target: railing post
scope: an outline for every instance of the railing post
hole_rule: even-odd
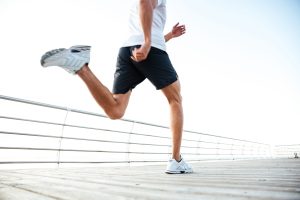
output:
[[[197,156],[199,155],[200,158],[200,154],[202,153],[200,152],[201,135],[199,135],[199,139],[197,140],[197,148],[196,148],[196,154]],[[201,159],[199,158],[199,159]],[[198,159],[198,158],[197,158]]]
[[[259,144],[257,150],[257,156],[260,158],[263,156],[261,152],[262,145]]]
[[[251,147],[251,150],[250,155],[254,157],[255,155],[255,153],[256,145],[253,144],[249,147]]]
[[[231,146],[230,152],[232,160],[234,160],[233,149],[233,145],[234,145],[232,141]]]
[[[59,168],[60,162],[60,158],[61,150],[62,142],[64,134],[64,131],[66,123],[68,116],[68,115],[70,111],[67,107],[66,109],[66,113],[62,127],[61,133],[59,141],[59,145],[57,155],[57,164]]]
[[[217,144],[216,151],[217,149],[216,153],[218,158],[221,157],[219,155],[219,151],[220,147],[218,146],[220,146],[219,137],[217,140]]]
[[[130,152],[131,140],[131,136],[133,132],[135,124],[135,121],[130,122],[132,123],[130,132],[128,134],[128,143],[127,148],[128,146],[127,150],[127,154],[128,164],[130,167],[131,162],[130,157]]]

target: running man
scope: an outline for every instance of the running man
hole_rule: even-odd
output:
[[[164,35],[163,32],[166,21],[166,0],[134,0],[134,4],[130,10],[129,23],[130,37],[127,39],[119,50],[114,78],[113,88],[112,92],[105,86],[100,81],[93,73],[89,67],[90,53],[91,46],[73,46],[68,49],[63,48],[52,50],[44,54],[41,59],[41,64],[43,67],[58,66],[73,74],[77,74],[81,78],[88,88],[95,100],[103,109],[109,118],[114,119],[118,119],[122,118],[127,107],[132,90],[140,83],[147,79],[159,90],[166,96],[170,107],[170,127],[172,134],[172,159],[170,159],[167,166],[166,173],[190,173],[194,170],[182,159],[180,152],[183,128],[183,114],[182,101],[178,76],[172,65],[166,50],[166,42],[184,34],[186,30],[184,25],[176,24],[168,34]]]

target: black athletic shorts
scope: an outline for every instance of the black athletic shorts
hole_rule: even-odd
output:
[[[148,55],[147,59],[140,62],[136,62],[131,59],[133,49],[140,46],[133,46],[131,47],[124,47],[120,48],[117,60],[116,69],[114,76],[113,93],[116,94],[124,94],[136,87],[136,86],[147,78],[156,88],[158,90],[163,88],[175,82],[178,78],[177,74],[170,61],[168,54],[164,51],[152,46]]]

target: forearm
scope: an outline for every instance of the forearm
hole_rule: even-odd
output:
[[[166,43],[167,42],[171,39],[173,38],[172,33],[173,32],[171,32],[167,33],[164,37]]]
[[[144,34],[145,43],[151,44],[151,31],[153,16],[153,8],[152,1],[150,0],[140,0],[140,5],[139,3],[140,9],[140,11],[139,12],[141,24]]]

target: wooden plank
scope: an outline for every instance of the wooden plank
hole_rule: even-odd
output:
[[[0,191],[13,188],[22,191],[30,191],[34,194],[42,195],[56,199],[76,200],[87,199],[91,200],[108,199],[194,199],[218,199],[223,200],[228,199],[232,200],[237,199],[241,200],[246,199],[265,200],[263,199],[280,200],[300,200],[300,160],[296,159],[272,159],[270,160],[248,160],[232,161],[204,162],[192,163],[196,173],[191,174],[175,175],[169,175],[163,173],[165,166],[116,167],[111,168],[107,167],[95,168],[72,168],[21,170],[4,170],[0,171],[0,179],[1,187]],[[11,197],[9,198],[3,197],[0,200],[15,200]],[[34,199],[34,197],[21,199]]]
[[[49,196],[42,195],[30,190],[20,189],[12,185],[13,186],[11,186],[0,184],[0,200],[14,200],[18,199],[31,200],[35,200],[39,199],[46,200],[60,200],[57,198],[53,198]]]

